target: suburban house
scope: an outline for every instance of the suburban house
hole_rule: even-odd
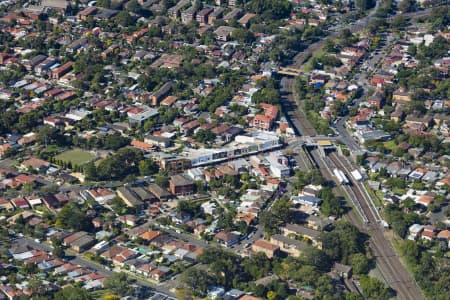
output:
[[[92,189],[87,191],[87,194],[95,201],[102,205],[106,203],[116,197],[116,194],[112,191],[110,189],[104,188],[100,188],[96,189]]]
[[[52,79],[56,79],[57,80],[61,78],[64,75],[71,71],[74,63],[70,61],[52,71]]]
[[[140,125],[148,119],[155,116],[159,114],[158,110],[143,105],[143,106],[134,107],[130,108],[127,112],[128,120],[131,125]]]
[[[136,208],[140,209],[142,208],[144,204],[139,197],[131,188],[127,186],[122,186],[124,187],[120,187],[117,191],[117,195],[124,201],[127,206]]]
[[[216,37],[217,40],[226,42],[227,41],[229,40],[232,34],[232,33],[235,29],[234,27],[226,26],[221,26],[215,30],[214,33]]]
[[[194,181],[189,178],[189,177],[182,175],[175,175],[170,177],[169,184],[169,189],[172,194],[177,196],[182,195],[189,195],[194,193],[195,187]]]
[[[161,101],[162,100],[166,97],[167,97],[172,88],[172,83],[168,82],[163,85],[154,93],[153,94],[150,99],[152,107],[153,106],[158,106]]]
[[[309,245],[305,243],[285,236],[280,234],[276,234],[271,236],[270,243],[279,246],[281,250],[293,256],[298,257],[305,249],[309,247]]]
[[[252,251],[257,252],[262,252],[269,258],[271,258],[278,254],[280,247],[267,241],[261,239],[254,242],[251,247]]]
[[[301,237],[306,238],[311,241],[314,246],[318,246],[319,248],[321,247],[321,243],[320,238],[321,232],[316,230],[305,227],[300,225],[287,223],[282,229],[283,234],[286,236]]]
[[[172,144],[172,140],[169,138],[161,136],[150,135],[146,135],[144,138],[144,142],[149,144],[158,146],[162,148],[166,148],[171,146]]]
[[[149,184],[148,189],[159,201],[167,201],[172,195],[165,189],[156,184],[152,183],[153,184]]]
[[[229,232],[222,230],[215,235],[215,238],[218,242],[219,243],[227,247],[231,247],[232,246],[240,241],[240,235],[235,233]]]
[[[36,171],[43,173],[50,167],[50,163],[41,159],[32,157],[32,158],[25,160],[22,162],[21,166],[24,170],[28,170],[30,168]]]

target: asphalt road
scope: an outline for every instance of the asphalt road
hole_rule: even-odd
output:
[[[367,73],[375,71],[378,64],[381,60],[385,57],[388,45],[388,42],[382,39],[383,45],[373,54],[371,54],[360,67],[360,71],[353,77],[357,78],[357,84],[364,90],[363,94],[359,98],[354,101],[353,107],[358,107],[361,102],[367,94],[370,85],[368,80],[369,80]],[[348,131],[345,126],[346,121],[350,118],[348,115],[339,119],[338,119],[334,125],[334,127],[339,134],[340,140],[352,151],[359,151],[360,147],[358,144]],[[364,65],[368,72],[362,69]]]

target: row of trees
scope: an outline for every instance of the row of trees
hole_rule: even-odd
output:
[[[142,152],[136,149],[130,148],[122,148],[111,156],[100,161],[98,167],[93,161],[87,164],[84,169],[85,174],[88,180],[122,180],[128,176],[133,175],[152,175],[158,173],[158,167],[153,160],[144,158]]]

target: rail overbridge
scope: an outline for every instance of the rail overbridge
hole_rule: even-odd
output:
[[[296,77],[297,77],[304,73],[299,68],[287,67],[281,67],[283,68],[279,68],[276,72],[277,74],[285,76]]]

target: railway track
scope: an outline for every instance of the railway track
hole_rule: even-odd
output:
[[[299,135],[308,136],[312,136],[316,135],[316,132],[303,111],[299,106],[300,105],[295,99],[293,92],[295,87],[294,86],[295,78],[289,78],[285,77],[281,80],[282,90],[284,92],[282,104],[283,109],[288,117],[288,118]]]
[[[350,175],[351,165],[347,165],[335,154],[331,154],[327,160],[320,158],[320,153],[309,152],[309,158],[315,167],[317,167],[325,179],[330,180],[335,180],[330,168],[334,166],[346,172],[348,177],[352,181],[352,185],[343,187],[343,191],[347,194],[354,204],[358,213],[366,224],[362,227],[356,216],[355,211],[351,211],[347,215],[349,220],[358,227],[361,231],[365,231],[370,234],[370,249],[376,259],[377,265],[386,281],[396,292],[398,299],[412,300],[420,300],[425,299],[420,289],[410,274],[401,263],[391,244],[386,238],[380,223],[382,219],[378,211],[364,187],[359,182],[355,182]],[[307,136],[315,136],[316,132],[297,102],[294,97],[294,78],[282,77],[282,89],[285,93],[283,97],[282,105],[287,117],[297,134]],[[304,51],[296,56],[293,68],[299,69],[314,52],[321,48],[328,38],[336,38],[341,30],[335,29],[328,37],[318,42],[311,45]],[[356,24],[349,25],[349,28],[352,32],[359,31],[366,27],[379,5],[379,0],[377,2],[376,8],[365,18],[361,20]],[[433,10],[429,9],[424,11],[407,14],[403,16],[410,18],[420,17],[428,14]],[[304,150],[308,154],[308,148]]]
[[[320,154],[318,153],[314,155],[314,160],[321,166],[319,169],[322,174],[327,174],[327,179],[333,181],[334,181],[334,175],[331,169],[339,168],[330,158],[326,157],[327,158],[322,158]],[[350,187],[346,185],[342,185],[341,187],[348,196],[350,200],[365,224],[369,224],[369,220],[367,217],[365,212],[358,201],[355,193]]]
[[[372,252],[379,266],[386,281],[397,293],[398,298],[407,300],[412,299],[423,299],[422,293],[409,273],[401,263],[399,258],[396,254],[389,241],[386,240],[381,223],[382,219],[367,193],[360,183],[354,180],[351,176],[349,168],[336,153],[330,153],[329,158],[331,164],[345,172],[351,183],[346,189],[350,197],[353,196],[360,205],[361,210],[368,220],[367,230],[371,237],[369,245]]]
[[[370,236],[370,240],[369,247],[375,258],[378,266],[387,283],[396,291],[398,299],[411,300],[411,299],[418,300],[425,299],[410,275],[401,263],[390,243],[385,237],[379,222],[381,218],[375,208],[371,206],[370,197],[364,189],[356,184],[352,185],[346,186],[341,189],[346,193],[353,203],[356,209],[348,214],[348,219],[362,231],[367,232]],[[315,136],[316,132],[305,115],[296,102],[292,93],[294,88],[294,79],[284,77],[282,80],[282,89],[284,93],[282,104],[287,117],[293,127],[299,135],[310,136]],[[329,157],[321,158],[317,150],[310,150],[308,158],[327,180],[335,180],[331,170],[335,167],[345,171],[350,180],[353,180],[350,175],[350,167],[346,166],[336,154],[332,153]],[[361,225],[355,214],[359,214],[366,224]],[[308,154],[308,148],[305,152]]]
[[[351,185],[345,185],[346,189],[350,191],[354,195],[354,199],[359,200],[364,193],[362,189],[359,185],[361,183],[354,181],[351,175],[351,172],[342,162],[338,156],[334,153],[330,153],[328,157],[332,165],[337,168],[345,172],[347,177],[351,183]],[[375,207],[374,207],[365,201],[356,201],[359,208],[364,216],[363,219],[366,223],[373,225],[379,224],[381,221],[381,217]]]

